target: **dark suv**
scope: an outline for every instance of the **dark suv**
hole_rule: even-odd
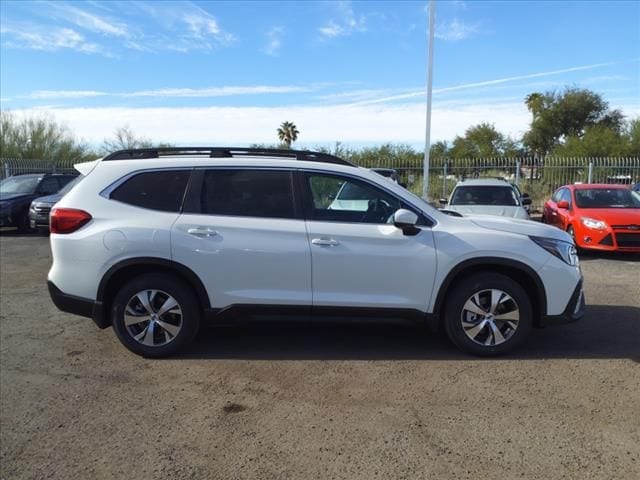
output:
[[[37,173],[12,176],[0,181],[0,227],[15,226],[22,232],[26,232],[30,230],[29,218],[28,214],[30,205],[35,198],[55,193],[76,177],[75,175]]]

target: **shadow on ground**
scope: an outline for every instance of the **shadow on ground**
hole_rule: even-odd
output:
[[[203,328],[193,346],[180,358],[193,359],[315,360],[412,360],[421,359],[438,360],[467,359],[474,358],[460,352],[441,334],[430,333],[427,329],[413,326],[392,324],[305,324],[265,322],[261,323],[244,323],[232,326]],[[507,358],[524,360],[554,358],[566,358],[587,359],[591,358],[632,359],[640,363],[640,307],[595,305],[589,306],[584,318],[576,323],[534,330],[523,346]]]

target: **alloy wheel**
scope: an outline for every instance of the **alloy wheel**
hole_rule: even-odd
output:
[[[173,341],[182,329],[183,319],[182,309],[176,300],[171,295],[161,290],[147,289],[138,292],[129,299],[124,310],[124,325],[130,336],[138,342],[146,346],[153,347],[163,346]]]
[[[520,316],[520,310],[515,300],[507,293],[498,289],[486,289],[474,293],[464,304],[461,314],[461,321],[464,332],[468,338],[477,344],[485,346],[496,346],[507,342],[513,335],[518,327]]]

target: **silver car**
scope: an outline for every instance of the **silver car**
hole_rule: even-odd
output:
[[[454,188],[448,200],[443,198],[440,202],[448,211],[463,214],[478,214],[502,216],[521,219],[529,219],[528,206],[532,203],[526,194],[522,195],[517,187],[504,180],[496,179],[472,179],[458,182]]]

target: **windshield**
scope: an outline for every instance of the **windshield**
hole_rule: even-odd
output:
[[[37,187],[40,177],[24,176],[25,177],[15,176],[4,179],[0,183],[0,193],[7,194],[30,194],[34,193]]]
[[[518,206],[519,202],[513,189],[507,186],[461,186],[456,189],[452,197],[450,205],[489,205],[512,206]]]
[[[581,208],[640,208],[640,195],[630,190],[624,189],[595,188],[593,189],[577,189],[575,192],[576,205]]]

